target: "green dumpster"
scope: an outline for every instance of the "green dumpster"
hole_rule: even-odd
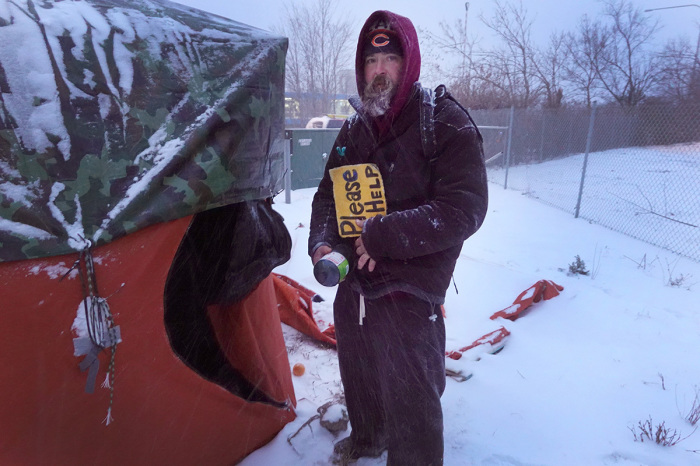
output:
[[[291,140],[291,189],[297,189],[317,187],[322,177],[326,162],[340,129],[335,128],[331,129],[287,129],[287,138]]]

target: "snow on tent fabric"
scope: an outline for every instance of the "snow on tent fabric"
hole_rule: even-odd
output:
[[[283,159],[284,63],[287,40],[235,22],[169,2],[148,0],[83,2],[76,1],[16,2],[0,0],[0,141],[2,184],[0,188],[0,243],[0,262],[77,252],[89,241],[98,246],[155,223],[171,220],[235,202],[269,197],[281,189]]]
[[[161,0],[16,1],[0,0],[0,199],[0,283],[3,317],[0,350],[4,371],[0,384],[0,462],[4,464],[232,464],[271,439],[294,415],[296,403],[279,318],[271,269],[289,258],[290,236],[267,200],[280,190],[283,166],[284,65],[287,40],[239,23]]]

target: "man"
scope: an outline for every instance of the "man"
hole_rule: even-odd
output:
[[[443,423],[440,399],[445,387],[445,330],[441,308],[463,241],[479,229],[487,211],[487,186],[480,135],[464,109],[443,94],[432,102],[417,81],[420,73],[420,53],[415,29],[409,19],[387,11],[378,11],[369,16],[359,35],[356,59],[356,77],[361,101],[353,103],[357,112],[340,130],[312,205],[309,251],[314,264],[334,246],[348,243],[355,251],[355,267],[338,287],[333,307],[340,369],[352,431],[349,437],[338,442],[334,449],[341,462],[365,456],[377,456],[388,449],[388,465],[441,465],[443,461]],[[375,163],[383,177],[387,214],[356,222],[362,233],[358,238],[341,239],[338,230],[330,168],[361,163]],[[420,123],[427,110],[430,124]]]

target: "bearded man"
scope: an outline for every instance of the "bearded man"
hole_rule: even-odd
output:
[[[480,228],[487,210],[487,183],[480,135],[467,112],[448,95],[442,85],[434,97],[418,83],[421,61],[417,35],[410,20],[386,10],[371,14],[360,32],[356,57],[356,76],[360,101],[351,100],[356,112],[344,125],[335,142],[312,206],[309,246],[313,264],[337,245],[345,244],[355,250],[354,267],[338,287],[334,303],[334,315],[340,371],[352,433],[333,448],[340,463],[366,456],[375,457],[388,450],[387,465],[441,465],[443,461],[443,422],[440,398],[445,388],[445,329],[441,307],[463,242]],[[362,234],[356,238],[341,238],[338,228],[330,169],[362,163],[375,164],[382,176],[387,207],[386,214],[356,222]]]

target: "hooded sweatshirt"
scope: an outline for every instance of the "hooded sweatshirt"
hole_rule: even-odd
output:
[[[370,15],[361,30],[358,40],[355,64],[358,93],[362,99],[366,83],[364,77],[364,63],[363,50],[371,29],[377,22],[382,21],[388,23],[391,30],[395,32],[401,44],[403,52],[403,67],[402,78],[397,87],[397,92],[392,101],[390,109],[383,115],[375,119],[375,123],[378,127],[381,133],[386,132],[409,98],[414,84],[419,80],[421,65],[421,58],[418,38],[412,22],[407,18],[389,11],[379,10]]]

